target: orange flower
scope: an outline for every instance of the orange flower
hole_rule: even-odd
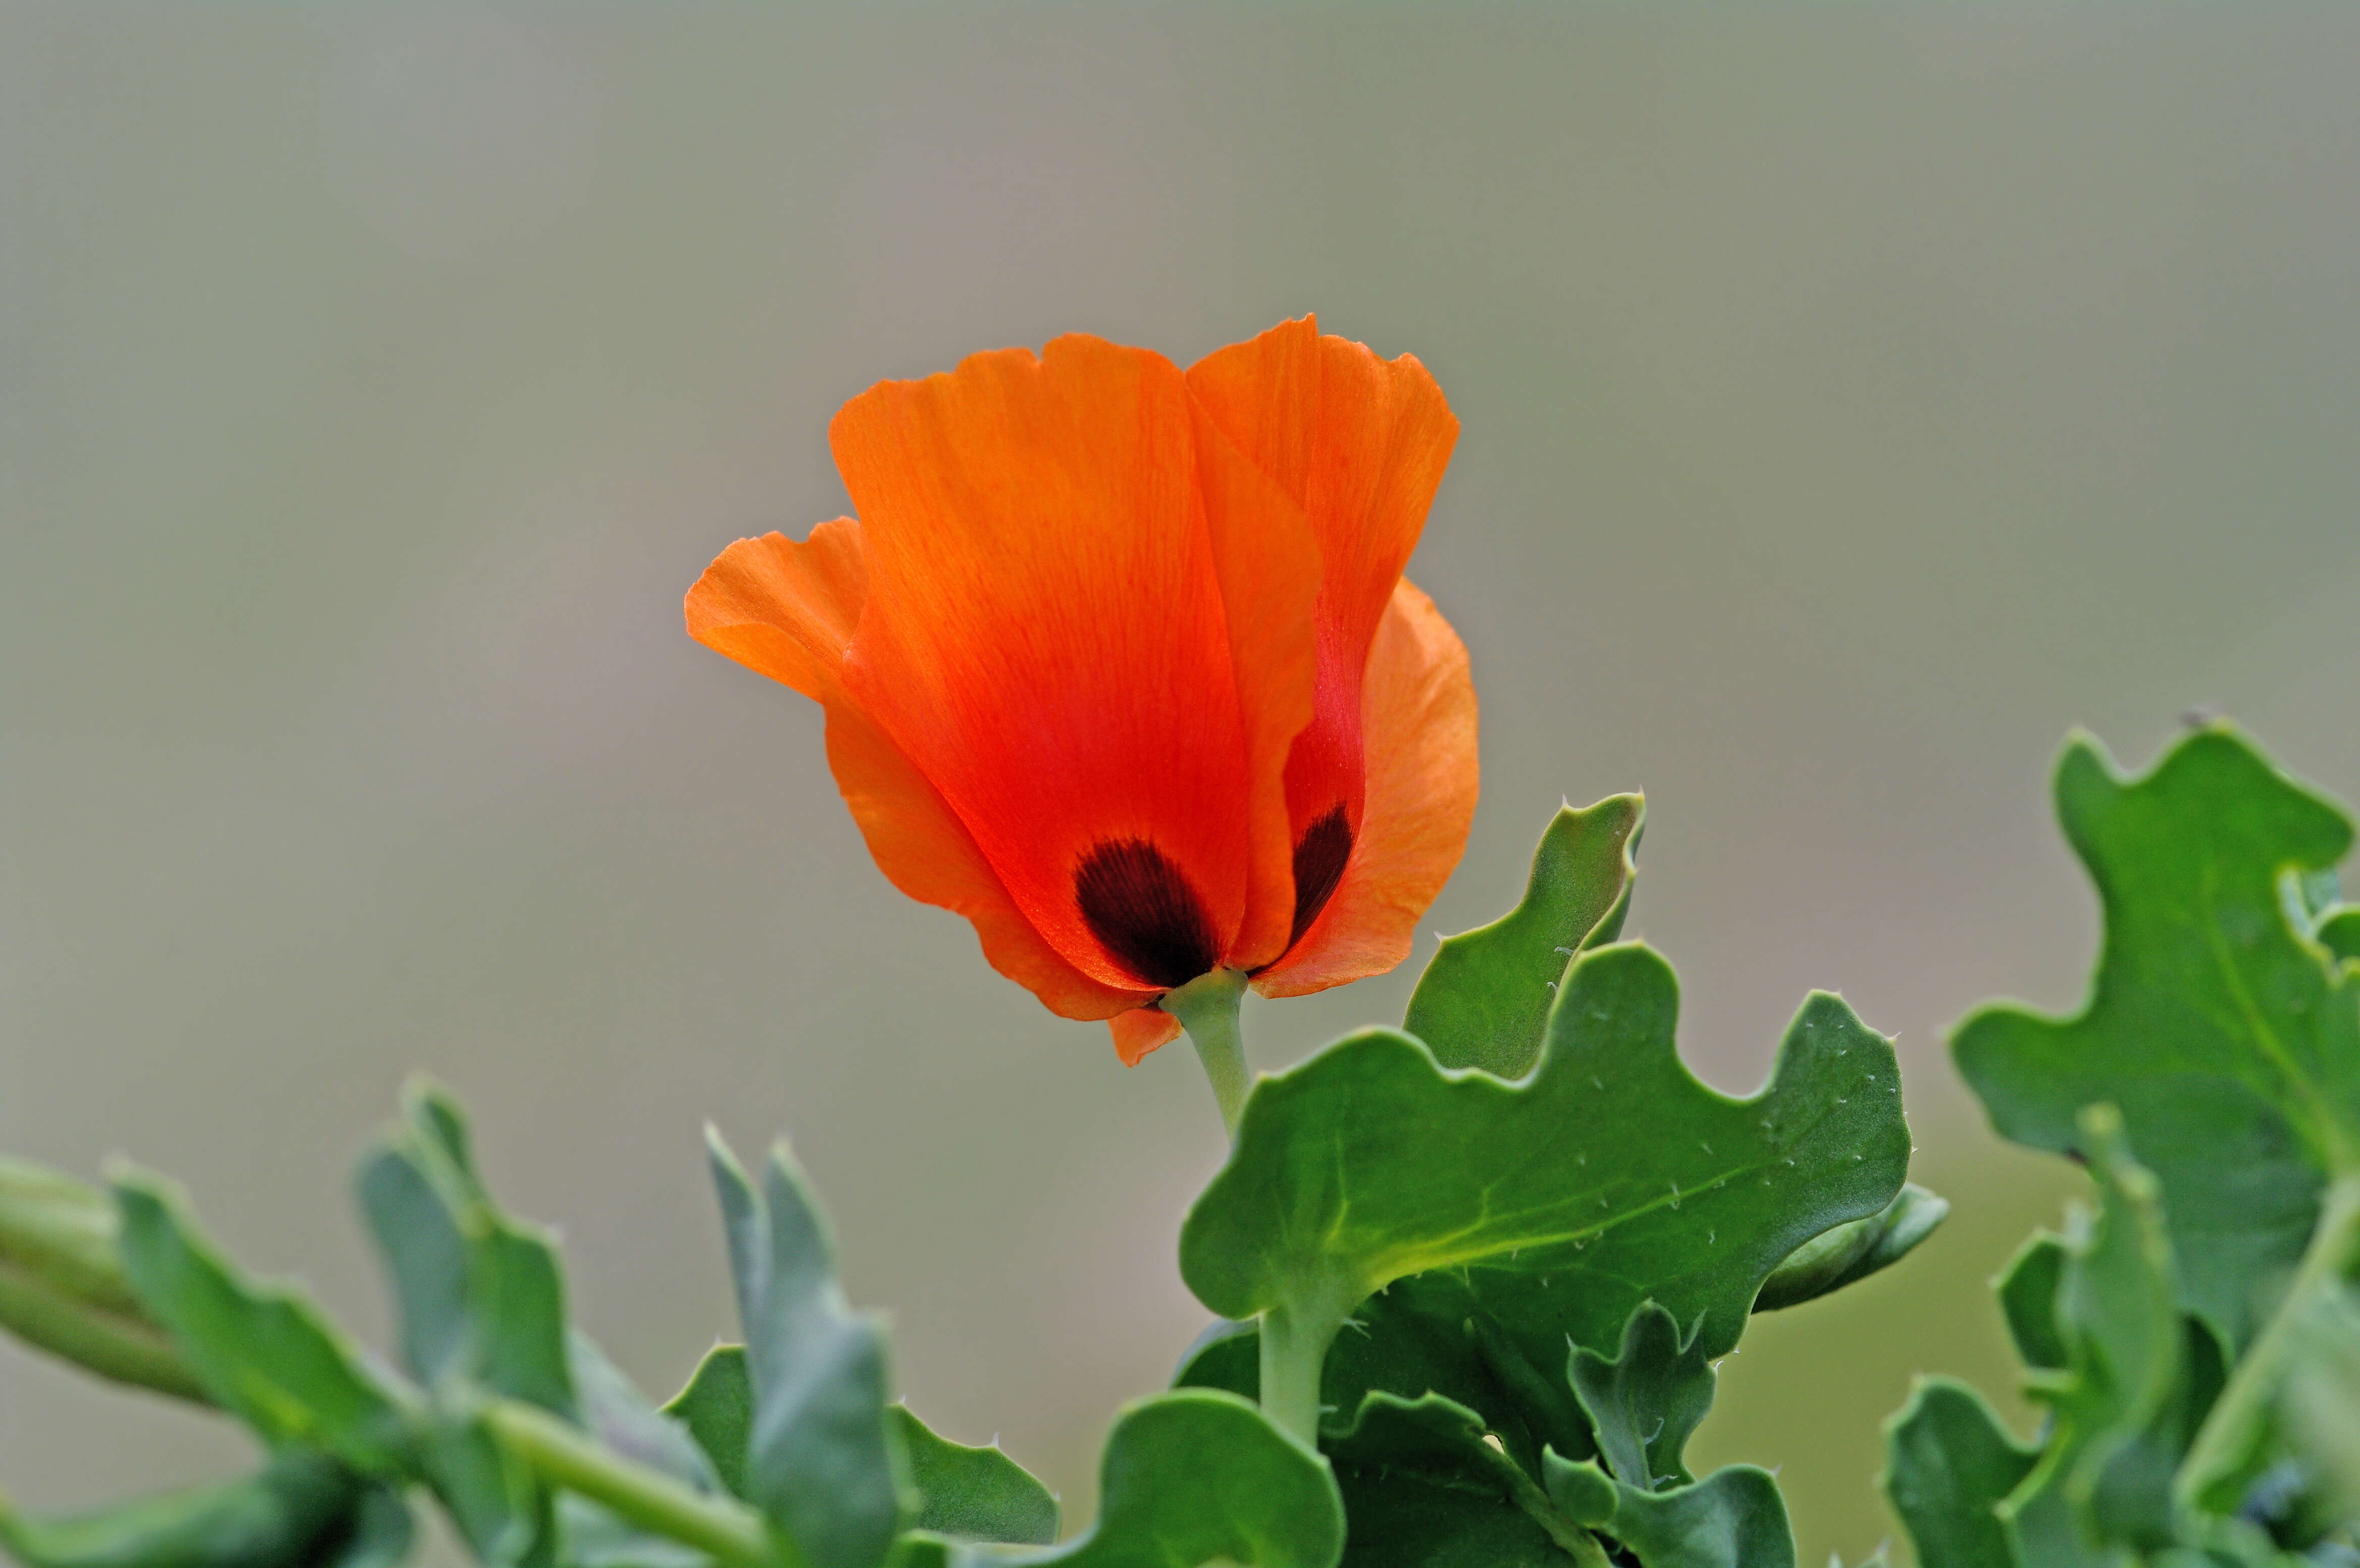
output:
[[[775,533],[731,544],[686,596],[687,628],[697,640],[822,703],[832,771],[878,864],[902,892],[971,920],[990,962],[1063,1016],[1109,1020],[1123,1060],[1133,1062],[1179,1032],[1162,994],[1217,968],[1244,971],[1265,995],[1302,994],[1389,969],[1409,953],[1415,925],[1461,854],[1476,795],[1475,703],[1463,645],[1426,597],[1401,577],[1456,438],[1457,423],[1423,366],[1319,333],[1309,316],[1207,356],[1185,373],[1159,355],[1082,335],[969,357],[950,373],[872,387],[837,412],[829,438],[859,518],[823,522],[800,544]]]

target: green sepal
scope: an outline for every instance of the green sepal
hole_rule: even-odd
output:
[[[505,1214],[493,1201],[473,1167],[463,1114],[452,1099],[429,1084],[414,1083],[404,1092],[404,1121],[363,1161],[356,1177],[357,1199],[386,1264],[399,1308],[403,1357],[410,1372],[431,1389],[462,1382],[571,1416],[574,1410],[561,1264],[547,1235]]]
[[[1791,1529],[1775,1481],[1767,1472],[1752,1465],[1725,1466],[1701,1481],[1663,1491],[1643,1491],[1612,1477],[1591,1462],[1564,1460],[1551,1452],[1544,1460],[1547,1496],[1566,1516],[1617,1541],[1645,1568],[1794,1568],[1796,1558]]]
[[[2054,788],[2061,827],[2099,889],[2106,928],[2089,1003],[2070,1019],[2048,1019],[2015,1006],[1990,1007],[1967,1018],[1953,1035],[1953,1057],[2002,1135],[2034,1147],[2081,1155],[2076,1113],[2100,1101],[2119,1106],[2139,1160],[2160,1179],[2180,1263],[2180,1300],[2240,1351],[2256,1332],[2253,1286],[2290,1270],[2313,1228],[2327,1173],[2360,1168],[2360,970],[2332,962],[2286,880],[2329,870],[2350,850],[2353,826],[2333,804],[2279,773],[2234,729],[2215,724],[2187,737],[2142,778],[2116,774],[2093,740],[2077,736],[2059,762]]]
[[[783,1144],[774,1146],[759,1190],[714,1132],[707,1139],[743,1326],[753,1409],[745,1464],[746,1497],[813,1568],[873,1568],[884,1562],[905,1517],[915,1510],[899,1428],[888,1410],[889,1379],[884,1330],[875,1317],[852,1312],[837,1282],[833,1245],[820,1209]]]
[[[148,1315],[123,1268],[117,1244],[120,1219],[107,1196],[54,1169],[0,1157],[0,1325],[32,1345],[113,1380],[201,1403],[211,1403],[204,1388],[180,1355],[169,1331]]]
[[[1650,1297],[1699,1331],[1708,1355],[1733,1347],[1764,1278],[1799,1245],[1835,1225],[1883,1211],[1901,1187],[1909,1151],[1892,1047],[1832,995],[1811,996],[1790,1028],[1767,1089],[1735,1102],[1699,1083],[1680,1062],[1672,1037],[1678,992],[1667,964],[1633,943],[1590,951],[1576,960],[1553,1013],[1542,1064],[1521,1084],[1477,1072],[1444,1073],[1420,1041],[1385,1029],[1348,1036],[1290,1071],[1261,1080],[1248,1102],[1231,1157],[1187,1215],[1180,1246],[1184,1279],[1210,1310],[1232,1320],[1312,1302],[1341,1317],[1357,1302],[1395,1279],[1440,1268],[1470,1269],[1493,1315],[1537,1343],[1614,1343],[1632,1310]]]
[[[1059,1533],[1060,1508],[1050,1489],[997,1447],[962,1445],[937,1435],[903,1404],[890,1411],[898,1424],[920,1505],[912,1528],[967,1541],[1038,1545],[1054,1544]]]
[[[1590,1420],[1598,1453],[1618,1480],[1644,1493],[1691,1481],[1682,1458],[1686,1442],[1711,1407],[1718,1376],[1699,1345],[1700,1321],[1684,1332],[1670,1313],[1651,1301],[1641,1304],[1625,1323],[1616,1356],[1612,1359],[1578,1345],[1570,1353],[1568,1376]]]
[[[1644,821],[1643,795],[1612,796],[1583,810],[1562,806],[1539,840],[1524,897],[1513,911],[1486,926],[1444,939],[1413,992],[1403,1028],[1425,1042],[1444,1068],[1480,1068],[1506,1080],[1524,1077],[1539,1055],[1556,993],[1579,950],[1614,940],[1625,916],[1636,868],[1633,859]]]
[[[2002,1502],[2019,1486],[2039,1459],[2039,1448],[2016,1443],[1977,1391],[1950,1378],[1920,1378],[1904,1409],[1885,1424],[1887,1463],[1881,1485],[1915,1546],[1918,1561],[1929,1568],[2020,1568],[2010,1524],[1999,1512]]]
[[[1268,1421],[1251,1404],[1225,1392],[1185,1388],[1127,1406],[1109,1437],[1101,1462],[1099,1517],[1087,1534],[1063,1546],[1027,1547],[966,1542],[926,1532],[904,1536],[892,1568],[983,1568],[987,1565],[1070,1568],[1165,1568],[1227,1562],[1241,1568],[1336,1568],[1344,1548],[1343,1509],[1327,1463]]]
[[[722,1486],[732,1495],[743,1498],[748,1496],[747,1464],[753,1421],[753,1393],[743,1345],[724,1343],[712,1346],[679,1393],[662,1408],[664,1414],[681,1422],[706,1456]]]
[[[366,1480],[324,1455],[296,1450],[279,1454],[258,1473],[226,1483],[195,1487],[66,1519],[37,1519],[16,1516],[0,1500],[0,1543],[25,1568],[390,1568],[408,1553],[411,1519],[397,1493]]]
[[[1896,1264],[1931,1234],[1950,1212],[1949,1201],[1915,1183],[1905,1183],[1891,1203],[1874,1216],[1840,1225],[1806,1243],[1771,1272],[1756,1297],[1752,1309],[1756,1312],[1786,1309],[1841,1289]]]
[[[320,1449],[367,1475],[409,1475],[417,1470],[420,1412],[413,1396],[366,1360],[305,1295],[290,1285],[264,1285],[249,1280],[198,1227],[178,1190],[160,1178],[126,1169],[114,1181],[125,1267],[148,1314],[169,1328],[187,1363],[216,1403],[242,1419],[274,1449],[300,1446]]]
[[[2069,1255],[2064,1240],[2053,1233],[2038,1232],[2020,1247],[1994,1284],[2010,1336],[2020,1359],[2030,1368],[2057,1371],[2069,1365],[2069,1354],[2056,1316],[2057,1295]]]

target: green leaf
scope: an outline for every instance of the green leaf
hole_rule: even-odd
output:
[[[25,1568],[375,1568],[399,1562],[410,1544],[410,1517],[397,1495],[363,1480],[325,1456],[291,1450],[252,1476],[141,1500],[77,1518],[46,1520],[17,1518],[0,1504],[0,1542]]]
[[[414,1083],[404,1094],[404,1121],[362,1164],[356,1182],[360,1204],[384,1257],[401,1310],[403,1356],[410,1371],[432,1388],[459,1380],[568,1415],[574,1412],[561,1264],[547,1236],[507,1215],[494,1203],[471,1164],[463,1116],[454,1102],[433,1088]]]
[[[2190,1408],[2218,1390],[2195,1388],[2187,1334],[2173,1298],[2173,1261],[2155,1177],[2131,1160],[2114,1109],[2098,1105],[2082,1113],[2078,1135],[2103,1201],[2097,1213],[2077,1211],[2069,1217],[2054,1307],[2055,1326],[2067,1358],[2065,1370],[2034,1378],[2027,1391],[2049,1407],[2053,1420],[2041,1460],[2000,1510],[2016,1527],[2029,1562],[2101,1561],[2098,1550],[2124,1544],[2148,1552],[2175,1542],[2170,1478],[2202,1412]]]
[[[1923,1568],[2019,1568],[2009,1525],[2000,1515],[1999,1505],[2022,1483],[2038,1459],[2039,1450],[2016,1443],[1975,1389],[1948,1378],[1927,1378],[1916,1384],[1907,1406],[1886,1425],[1887,1464],[1882,1486],[1909,1535]]]
[[[210,1402],[202,1387],[180,1356],[169,1332],[147,1315],[123,1268],[116,1243],[118,1221],[114,1205],[104,1194],[48,1168],[0,1157],[0,1324],[27,1343],[111,1379],[198,1402]]]
[[[713,1467],[723,1486],[734,1496],[747,1497],[747,1463],[753,1420],[753,1393],[743,1345],[716,1344],[705,1355],[686,1386],[663,1409],[663,1413],[683,1422]]]
[[[1552,1565],[1603,1562],[1602,1552],[1578,1523],[1565,1518],[1477,1412],[1435,1393],[1412,1399],[1376,1392],[1360,1402],[1350,1426],[1334,1431],[1328,1443],[1349,1523],[1346,1563],[1351,1568],[1406,1568],[1436,1563]]]
[[[889,1383],[883,1328],[877,1320],[850,1310],[836,1279],[833,1247],[820,1210],[783,1145],[774,1146],[759,1192],[716,1134],[709,1140],[746,1341],[754,1410],[746,1458],[746,1496],[815,1568],[875,1568],[886,1559],[910,1503],[899,1431],[887,1406]]]
[[[630,1379],[589,1339],[577,1332],[568,1337],[572,1385],[577,1393],[579,1422],[608,1450],[707,1492],[723,1490],[716,1467],[686,1424],[668,1413],[660,1412]]]
[[[458,1530],[480,1561],[505,1568],[548,1568],[555,1562],[555,1499],[528,1462],[500,1442],[482,1420],[461,1417],[435,1421],[421,1440],[424,1476]]]
[[[1454,1268],[1534,1366],[1561,1365],[1566,1336],[1590,1346],[1616,1343],[1632,1310],[1650,1298],[1697,1330],[1702,1354],[1718,1356],[1734,1345],[1765,1277],[1802,1244],[1835,1225],[1879,1212],[1899,1190],[1909,1153],[1892,1047],[1831,995],[1813,995],[1790,1028],[1768,1087],[1751,1101],[1730,1100],[1700,1083],[1681,1065],[1672,1040],[1677,986],[1661,958],[1635,943],[1593,950],[1576,960],[1556,1008],[1540,1067],[1517,1085],[1479,1072],[1444,1073],[1418,1040],[1383,1029],[1347,1037],[1291,1071],[1260,1080],[1248,1102],[1230,1158],[1187,1216],[1181,1246],[1183,1277],[1207,1308],[1233,1320],[1267,1312],[1330,1330],[1369,1294],[1405,1277]]]
[[[1648,1301],[1635,1310],[1624,1327],[1618,1354],[1612,1360],[1579,1345],[1570,1353],[1569,1379],[1590,1420],[1597,1449],[1616,1479],[1644,1493],[1691,1480],[1682,1460],[1685,1443],[1711,1407],[1718,1375],[1698,1346],[1700,1321],[1683,1334],[1676,1319],[1659,1306]]]
[[[2069,1255],[2063,1238],[2048,1232],[2038,1232],[2018,1250],[1995,1285],[2005,1318],[2018,1355],[2031,1368],[2054,1370],[2068,1367],[2069,1354],[2055,1315],[2058,1292]]]
[[[274,1448],[306,1446],[322,1450],[367,1475],[410,1475],[416,1466],[418,1411],[412,1396],[365,1361],[310,1300],[290,1286],[263,1286],[247,1279],[197,1227],[178,1190],[156,1177],[126,1170],[114,1181],[125,1267],[148,1314],[170,1328],[186,1360],[216,1403],[242,1418]]]
[[[912,1536],[895,1560],[895,1568],[965,1568],[1003,1564],[1066,1568],[1192,1568],[1198,1564],[1229,1563],[1243,1568],[1335,1568],[1343,1551],[1345,1530],[1342,1507],[1327,1464],[1240,1398],[1218,1391],[1189,1389],[1163,1394],[1126,1407],[1109,1438],[1100,1466],[1100,1515],[1088,1534],[1064,1546],[1033,1548],[956,1542],[939,1536]]]
[[[1701,1481],[1666,1491],[1647,1492],[1611,1478],[1589,1462],[1568,1462],[1552,1453],[1547,1458],[1546,1483],[1549,1496],[1567,1515],[1613,1537],[1645,1568],[1793,1568],[1796,1559],[1791,1530],[1776,1484],[1769,1473],[1751,1465],[1726,1466]]]
[[[1914,1183],[1905,1183],[1894,1200],[1879,1214],[1835,1227],[1804,1245],[1777,1266],[1765,1282],[1752,1308],[1756,1312],[1786,1309],[1846,1288],[1900,1261],[1941,1223],[1950,1211],[1948,1201]]]
[[[2322,918],[2313,934],[2315,939],[2340,961],[2347,963],[2360,960],[2360,905],[2338,908]]]
[[[1025,1544],[1052,1544],[1057,1540],[1060,1519],[1058,1501],[1046,1486],[994,1445],[972,1448],[939,1437],[904,1405],[893,1407],[916,1490],[923,1500],[913,1528],[966,1540]]]
[[[2292,1331],[2297,1340],[2294,1357],[2301,1373],[2286,1380],[2279,1394],[2280,1414],[2292,1445],[2348,1517],[2360,1520],[2360,1297],[2348,1288],[2320,1295],[2305,1303]]]
[[[2327,1173],[2360,1169],[2360,970],[2332,968],[2327,951],[2290,920],[2285,877],[2331,869],[2351,848],[2352,825],[2333,804],[2279,773],[2234,730],[2215,725],[2188,737],[2141,779],[2117,776],[2092,739],[2074,740],[2059,764],[2054,790],[2063,829],[2097,885],[2105,919],[2105,942],[2087,1006],[2071,1019],[2048,1019],[2010,1005],[1971,1015],[1953,1036],[1955,1059],[2002,1135],[2037,1148],[2081,1153],[2075,1113],[2099,1101],[2119,1105],[2139,1159],[2159,1178],[2180,1268],[2180,1300],[2239,1348],[2256,1333],[2255,1286],[2291,1268],[2314,1224]]]
[[[1424,1042],[1446,1068],[1478,1067],[1509,1080],[1528,1073],[1540,1052],[1551,1006],[1574,956],[1582,948],[1612,941],[1622,924],[1636,871],[1633,859],[1644,819],[1643,795],[1612,796],[1584,810],[1562,807],[1539,841],[1525,896],[1513,910],[1491,924],[1444,940],[1415,990],[1403,1027]]]

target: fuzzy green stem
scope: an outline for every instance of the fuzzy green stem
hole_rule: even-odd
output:
[[[2274,1410],[2291,1368],[2307,1308],[2322,1293],[2341,1290],[2360,1265],[2360,1172],[2339,1175],[2326,1190],[2319,1221],[2282,1305],[2236,1368],[2204,1422],[2179,1474],[2175,1488],[2184,1504],[2218,1512],[2232,1511],[2266,1453]]]
[[[1217,969],[1165,994],[1161,1006],[1179,1020],[1196,1047],[1211,1084],[1227,1131],[1234,1140],[1251,1081],[1238,1016],[1247,977],[1236,970]]]
[[[1347,1308],[1323,1309],[1320,1304],[1295,1304],[1271,1308],[1260,1319],[1260,1404],[1272,1422],[1316,1450],[1321,1416],[1320,1384],[1325,1356],[1343,1321]]]
[[[612,1453],[576,1427],[535,1406],[503,1398],[484,1408],[484,1419],[504,1447],[527,1462],[542,1479],[599,1503],[628,1522],[703,1552],[733,1568],[801,1568],[801,1558],[791,1541],[769,1530],[759,1514],[732,1499],[700,1492],[670,1476]]]

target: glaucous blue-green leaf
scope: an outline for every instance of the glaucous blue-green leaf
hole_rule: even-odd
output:
[[[1546,1461],[1546,1494],[1563,1515],[1612,1539],[1644,1568],[1794,1568],[1795,1552],[1790,1525],[1775,1480],[1768,1473],[1752,1465],[1728,1465],[1698,1482],[1660,1491],[1644,1491],[1610,1475],[1591,1462],[1568,1462],[1552,1453]]]
[[[1061,1517],[1057,1500],[1047,1487],[997,1447],[962,1445],[934,1433],[907,1406],[894,1406],[891,1414],[897,1420],[920,1503],[913,1528],[967,1541],[1037,1545],[1055,1543]]]
[[[1182,1275],[1202,1302],[1222,1317],[1334,1327],[1368,1295],[1406,1276],[1464,1269],[1493,1318],[1557,1358],[1565,1343],[1612,1345],[1639,1301],[1652,1298],[1698,1331],[1706,1355],[1732,1347],[1765,1277],[1801,1245],[1835,1225],[1879,1212],[1900,1189],[1909,1151],[1892,1047],[1832,995],[1813,995],[1791,1026],[1766,1089],[1750,1100],[1732,1100],[1699,1083],[1680,1063],[1673,1039],[1678,992],[1668,965],[1645,947],[1629,943],[1585,952],[1568,971],[1536,1070],[1513,1085],[1480,1071],[1444,1072],[1418,1040],[1384,1029],[1347,1037],[1291,1071],[1262,1080],[1248,1101],[1229,1160],[1189,1213],[1182,1236]]]
[[[814,1568],[875,1568],[887,1558],[904,1517],[912,1510],[900,1432],[888,1407],[890,1395],[884,1330],[875,1318],[851,1311],[837,1281],[833,1245],[820,1210],[783,1145],[773,1147],[759,1190],[715,1134],[708,1140],[742,1322],[753,1406],[745,1471],[746,1497]]]
[[[410,1517],[397,1495],[320,1454],[298,1450],[281,1453],[254,1475],[137,1501],[71,1519],[34,1519],[15,1516],[0,1499],[0,1544],[25,1568],[388,1568],[407,1553]]]
[[[147,1315],[122,1266],[116,1242],[119,1219],[108,1197],[59,1171],[0,1157],[0,1327],[47,1352],[111,1379],[199,1402],[211,1402],[203,1388],[180,1357],[169,1332]]]
[[[1999,1513],[2000,1505],[2021,1485],[2039,1458],[2039,1449],[2016,1443],[1976,1390],[1953,1379],[1921,1378],[1906,1407],[1886,1426],[1887,1465],[1882,1480],[1886,1496],[1909,1535],[1922,1568],[2022,1568],[2012,1541],[2012,1526]]]
[[[2256,1332],[2256,1285],[2291,1270],[2317,1219],[2320,1190],[2329,1173],[2360,1170],[2360,977],[2290,919],[2285,879],[2331,869],[2351,848],[2353,827],[2337,806],[2277,771],[2234,730],[2215,724],[2187,737],[2142,778],[2118,776],[2092,739],[2076,738],[2058,766],[2054,793],[2063,830],[2098,887],[2106,933],[2089,1002],[2077,1016],[2053,1020],[2011,1005],[1984,1009],[1964,1021],[1952,1040],[1956,1061],[2002,1135],[2038,1148],[2080,1153],[2076,1113],[2101,1101],[2120,1106],[2136,1157],[2160,1179],[2180,1270],[2181,1300],[2240,1349]]]
[[[1644,1492],[1692,1480],[1682,1460],[1685,1443],[1712,1406],[1717,1373],[1699,1347],[1698,1324],[1685,1332],[1668,1312],[1651,1301],[1641,1304],[1625,1323],[1617,1354],[1612,1359],[1578,1345],[1570,1353],[1569,1380],[1590,1420],[1594,1442],[1608,1470],[1619,1480]]]
[[[1914,1183],[1906,1183],[1891,1202],[1876,1215],[1840,1225],[1805,1244],[1777,1266],[1764,1283],[1753,1305],[1755,1312],[1786,1309],[1843,1288],[1896,1264],[1936,1229],[1950,1212],[1948,1201]]]
[[[555,1568],[555,1497],[528,1461],[502,1443],[484,1421],[467,1415],[446,1416],[427,1427],[420,1440],[424,1478],[453,1523],[480,1562],[500,1568]]]
[[[1551,1006],[1574,956],[1584,948],[1612,941],[1621,928],[1636,872],[1633,858],[1644,818],[1643,795],[1613,795],[1584,810],[1563,806],[1540,839],[1524,898],[1513,910],[1489,925],[1444,939],[1413,994],[1403,1027],[1423,1041],[1445,1068],[1480,1068],[1503,1078],[1520,1078],[1530,1070],[1541,1049]]]
[[[124,1265],[148,1314],[170,1329],[185,1360],[217,1405],[239,1416],[274,1448],[301,1446],[322,1450],[366,1474],[403,1475],[415,1466],[420,1413],[413,1396],[364,1358],[305,1296],[289,1285],[261,1285],[248,1279],[197,1226],[178,1190],[158,1178],[126,1170],[114,1180]]]
[[[747,1497],[747,1459],[753,1425],[753,1393],[743,1345],[723,1343],[710,1349],[682,1390],[663,1409],[664,1414],[682,1422],[708,1459],[723,1486],[734,1496]]]
[[[431,1086],[414,1083],[404,1094],[404,1121],[362,1162],[356,1183],[360,1204],[387,1266],[399,1309],[404,1361],[431,1389],[457,1380],[567,1415],[574,1411],[562,1267],[548,1237],[507,1214],[494,1202],[473,1167],[463,1115],[453,1101]]]
[[[575,1389],[579,1422],[606,1449],[705,1491],[723,1490],[716,1467],[685,1423],[673,1416],[659,1411],[635,1384],[587,1337],[576,1332],[569,1334],[568,1346],[572,1387]]]
[[[1182,1389],[1142,1400],[1125,1409],[1109,1438],[1100,1466],[1100,1514],[1087,1535],[1061,1546],[1028,1547],[965,1542],[926,1533],[905,1537],[893,1568],[981,1568],[990,1564],[1029,1568],[1185,1568],[1222,1563],[1243,1568],[1335,1568],[1344,1546],[1344,1514],[1328,1464],[1241,1398],[1211,1389]]]

